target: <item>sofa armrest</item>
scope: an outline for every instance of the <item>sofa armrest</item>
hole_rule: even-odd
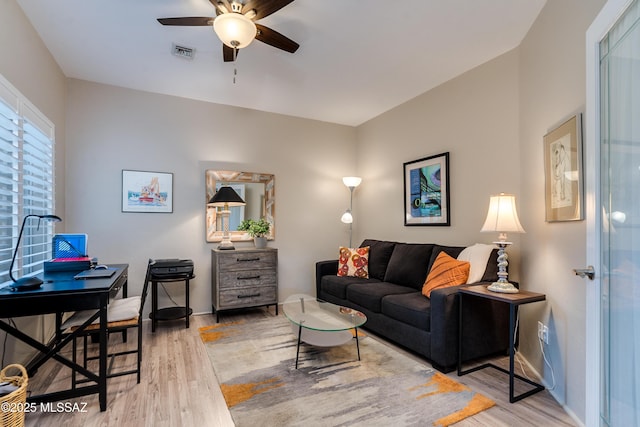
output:
[[[320,293],[320,284],[323,276],[328,275],[337,275],[338,267],[338,260],[336,259],[334,260],[330,260],[320,261],[316,263],[316,297],[319,297]]]
[[[465,296],[463,322],[462,357],[463,361],[502,352],[508,348],[509,336],[509,305],[501,302],[484,298]],[[433,363],[445,368],[450,368],[456,365],[458,357],[459,312],[460,296],[458,292],[460,286],[452,287],[434,290],[431,295],[431,354]],[[487,286],[490,282],[480,282],[463,286]]]
[[[453,286],[433,290],[430,297],[431,305],[431,361],[440,368],[450,368],[457,363],[458,351],[459,309],[459,300],[458,289],[462,286]]]

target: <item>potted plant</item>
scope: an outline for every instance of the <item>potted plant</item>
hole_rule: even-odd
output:
[[[266,247],[267,241],[266,235],[268,235],[270,231],[271,225],[269,222],[262,218],[258,220],[248,219],[243,220],[239,225],[238,230],[242,231],[246,231],[250,236],[254,238],[254,243],[257,248],[262,248]]]

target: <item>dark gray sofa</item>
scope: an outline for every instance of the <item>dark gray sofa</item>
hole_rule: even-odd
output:
[[[356,309],[366,314],[368,320],[364,328],[413,351],[429,360],[436,369],[445,372],[455,369],[458,357],[459,298],[457,286],[433,290],[430,299],[422,295],[421,290],[428,273],[438,254],[442,251],[455,258],[465,248],[432,244],[413,244],[367,239],[362,242],[361,247],[370,246],[368,266],[370,278],[337,277],[338,260],[321,261],[316,263],[316,285],[317,297],[326,301]],[[462,353],[463,361],[501,353],[505,355],[509,344],[508,330],[509,320],[508,305],[494,301],[465,296]],[[497,280],[497,251],[493,250],[481,282],[464,286],[485,285]]]

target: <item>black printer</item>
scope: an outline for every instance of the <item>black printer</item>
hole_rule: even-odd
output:
[[[193,261],[189,259],[156,259],[151,264],[151,268],[150,272],[151,276],[159,278],[177,276],[186,276],[188,277],[193,276],[194,266]]]

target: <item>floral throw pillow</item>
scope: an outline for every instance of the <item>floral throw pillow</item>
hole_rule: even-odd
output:
[[[368,258],[370,246],[355,248],[339,247],[338,271],[337,276],[346,276],[364,278],[369,278],[368,267]]]

